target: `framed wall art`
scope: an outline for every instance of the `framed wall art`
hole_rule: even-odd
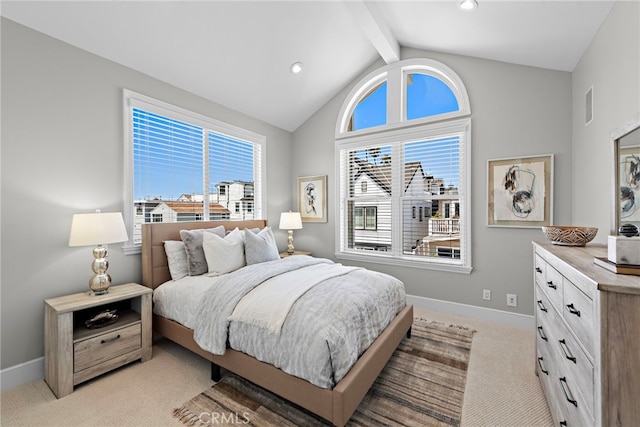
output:
[[[298,208],[301,216],[302,222],[327,222],[327,175],[318,176],[298,177],[297,181],[298,203]]]
[[[499,227],[539,227],[553,224],[553,154],[537,156],[489,160],[487,168],[488,205],[487,216],[487,225]]]
[[[619,214],[621,222],[633,222],[637,224],[640,220],[640,146],[621,146],[619,150],[619,164],[618,171],[619,175],[618,179],[619,187],[619,201],[620,209]]]

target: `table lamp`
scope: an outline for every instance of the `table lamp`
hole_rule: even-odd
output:
[[[293,236],[293,229],[302,229],[302,225],[301,216],[299,212],[292,212],[290,211],[281,213],[279,228],[288,230],[288,238],[287,253],[291,255],[294,253]]]
[[[86,214],[74,214],[72,222],[69,240],[69,246],[83,246],[98,245],[93,250],[94,259],[91,268],[94,274],[89,281],[90,290],[92,295],[100,295],[108,293],[108,290],[111,283],[111,279],[110,275],[106,274],[109,264],[106,258],[108,254],[107,248],[102,245],[106,244],[127,241],[128,236],[121,212],[107,213],[98,212]]]

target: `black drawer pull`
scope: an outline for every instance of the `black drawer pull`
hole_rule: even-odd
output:
[[[576,407],[578,407],[577,401],[573,399],[573,396],[568,386],[566,379],[566,377],[561,377],[563,378],[559,378],[564,395],[568,402],[572,404]]]
[[[541,311],[546,312],[548,311],[544,305],[542,301],[543,300],[538,300],[537,303]]]
[[[557,285],[553,284],[553,281],[548,281],[547,283],[548,287],[552,288],[553,289],[557,289]]]
[[[576,357],[572,356],[572,354],[569,349],[564,338],[563,340],[559,340],[560,346],[566,358],[571,361],[577,364],[577,360]]]
[[[548,337],[544,334],[543,328],[544,327],[540,326],[536,329],[538,329],[538,332],[542,340],[543,339],[544,341],[548,341]]]
[[[116,340],[120,338],[121,336],[119,333],[117,336],[107,339],[105,339],[101,340],[101,344],[103,344],[111,342]]]
[[[538,362],[541,372],[547,375],[549,375],[549,371],[544,369],[543,364],[542,366],[543,357],[539,357],[538,360]]]
[[[576,309],[573,304],[571,304],[566,305],[566,306],[571,314],[578,315],[576,316],[580,317],[580,311]]]
[[[538,267],[535,267],[535,271],[538,273],[542,273],[542,269]]]
[[[561,421],[559,424],[560,426],[565,427],[567,426],[567,422],[565,421]]]

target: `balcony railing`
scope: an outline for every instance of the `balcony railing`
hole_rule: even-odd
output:
[[[448,219],[429,219],[429,235],[445,235],[460,234],[460,219],[446,218]]]

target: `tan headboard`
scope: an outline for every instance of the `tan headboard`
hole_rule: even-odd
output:
[[[236,228],[242,229],[247,228],[264,228],[267,224],[267,220],[256,220],[234,221],[228,220],[224,221],[157,223],[146,223],[142,225],[142,284],[147,287],[154,289],[171,278],[163,242],[167,240],[181,240],[180,235],[180,230],[187,230],[207,228],[211,228],[223,225],[228,232]]]

